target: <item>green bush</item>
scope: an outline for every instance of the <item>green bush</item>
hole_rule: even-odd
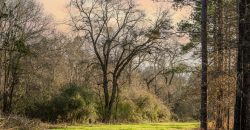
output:
[[[94,98],[94,92],[84,87],[79,86],[71,84],[63,88],[58,94],[54,96],[49,100],[42,102],[35,103],[34,105],[29,105],[32,107],[27,107],[25,114],[29,117],[41,119],[42,121],[55,122],[53,123],[64,122],[72,122],[85,123],[89,122],[91,123],[97,120],[101,119],[103,108],[102,110],[103,104]],[[161,100],[146,90],[133,88],[134,89],[123,89],[119,96],[118,102],[114,103],[112,116],[113,122],[151,122],[166,121],[170,120],[171,116],[169,109],[165,106]]]
[[[133,104],[130,102],[122,102],[118,103],[117,109],[114,114],[115,117],[117,121],[132,121],[132,115],[133,115],[135,114]]]
[[[116,109],[114,109],[114,119],[118,122],[141,122],[148,121],[152,122],[161,121],[166,121],[170,120],[171,116],[169,109],[164,105],[163,104],[159,99],[148,92],[141,89],[139,90],[135,89],[125,90],[124,91],[120,96],[120,99],[116,107]]]
[[[39,118],[44,121],[55,122],[81,122],[85,121],[86,122],[90,120],[94,120],[95,118],[95,109],[92,94],[92,92],[85,87],[79,86],[72,84],[71,84],[66,87],[57,95],[50,100],[46,102],[41,103],[37,103],[31,108],[27,108],[26,115],[30,117],[37,118]]]

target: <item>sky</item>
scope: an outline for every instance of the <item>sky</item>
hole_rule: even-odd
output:
[[[66,27],[62,24],[66,19],[67,21],[68,14],[67,16],[68,12],[66,6],[70,0],[36,0],[38,1],[42,4],[44,9],[45,9],[45,13],[52,16],[57,24],[58,25],[58,29],[62,31],[65,31]],[[187,19],[188,18],[191,11],[190,9],[186,8],[181,10],[177,12],[172,10],[171,8],[171,4],[167,2],[153,2],[153,0],[137,0],[138,4],[140,8],[141,9],[145,11],[145,13],[153,16],[153,13],[151,12],[155,12],[160,7],[165,8],[168,10],[170,10],[170,15],[171,15],[174,22],[175,23],[183,19]]]

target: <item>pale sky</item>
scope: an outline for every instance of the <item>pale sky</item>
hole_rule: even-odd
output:
[[[59,24],[66,20],[68,15],[67,15],[68,13],[66,7],[66,6],[70,0],[36,0],[38,1],[42,4],[44,8],[46,13],[53,16],[55,21]],[[142,10],[145,10],[146,13],[152,15],[152,12],[155,12],[159,7],[166,8],[168,11],[171,7],[171,5],[169,3],[165,2],[161,2],[157,3],[152,1],[154,0],[137,0],[139,5]],[[177,22],[181,20],[181,19],[185,19],[188,18],[189,15],[191,10],[189,9],[183,9],[183,10],[176,12],[172,10],[171,11],[172,18],[174,22]],[[63,30],[65,29],[65,25],[60,25],[58,26],[59,30]]]

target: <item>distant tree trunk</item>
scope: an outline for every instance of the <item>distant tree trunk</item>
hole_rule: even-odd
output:
[[[250,18],[250,1],[248,0],[240,0],[239,3],[238,9],[239,13],[239,33],[238,54],[238,70],[237,68],[238,73],[236,97],[235,111],[234,124],[234,130],[248,130],[250,127],[250,50],[250,22],[249,24]]]
[[[201,35],[202,57],[202,68],[201,85],[201,101],[200,118],[200,128],[203,130],[207,130],[207,61],[208,63],[207,56],[207,0],[202,0],[202,8],[201,25]]]
[[[132,85],[132,61],[131,61],[128,66],[128,85],[130,89]]]
[[[230,99],[227,104],[227,130],[230,130],[230,109],[231,105],[230,104]],[[231,49],[227,50],[229,51],[228,64],[228,74],[231,75]],[[230,80],[226,81],[228,82],[228,86],[227,88],[228,90],[227,89],[228,93],[227,97],[229,100],[230,96]]]
[[[219,77],[223,76],[223,72],[224,56],[223,56],[224,54],[223,49],[224,51],[223,44],[224,44],[223,40],[223,0],[217,0],[217,6],[216,4],[217,12],[216,10],[218,17],[217,15],[218,23],[218,31],[216,36],[215,36],[217,40],[216,42],[217,46],[217,58],[218,56],[216,63],[217,61],[218,66],[217,67],[218,77]],[[219,86],[217,86],[219,90],[217,92],[217,99],[218,101],[216,117],[216,130],[218,130],[222,128],[223,126],[223,95],[224,91],[222,87],[223,87],[222,83],[220,83]]]
[[[4,77],[5,77],[4,83],[3,100],[3,107],[2,112],[6,115],[10,114],[12,111],[12,109],[14,90],[17,86],[19,82],[19,67],[20,63],[21,55],[15,56],[10,56],[14,58],[7,59],[4,61],[9,61],[5,63],[5,73]],[[11,54],[10,52],[9,54]]]

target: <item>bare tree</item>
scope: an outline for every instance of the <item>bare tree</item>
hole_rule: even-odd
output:
[[[73,7],[71,11],[72,22],[75,30],[81,33],[85,38],[87,43],[91,44],[94,53],[99,63],[102,74],[102,83],[104,98],[103,122],[109,122],[111,118],[113,104],[114,104],[116,96],[118,89],[118,81],[122,73],[131,60],[141,53],[149,52],[152,47],[157,44],[157,40],[162,38],[166,35],[161,35],[162,30],[166,30],[170,29],[169,22],[169,18],[167,12],[162,13],[160,17],[156,21],[153,26],[146,22],[145,15],[141,11],[136,8],[136,4],[131,0],[114,0],[110,1],[100,0],[71,0],[71,7]]]
[[[49,21],[46,17],[43,16],[40,6],[32,0],[25,1],[19,0],[7,0],[4,5],[5,7],[5,18],[0,19],[1,37],[0,42],[1,40],[1,48],[0,52],[2,56],[1,62],[3,69],[3,76],[1,80],[3,81],[3,113],[7,114],[11,113],[12,109],[13,96],[16,88],[20,80],[20,77],[22,73],[22,67],[21,62],[23,58],[30,54],[30,46],[35,43],[36,43],[35,39],[41,35],[46,29],[48,27]]]

